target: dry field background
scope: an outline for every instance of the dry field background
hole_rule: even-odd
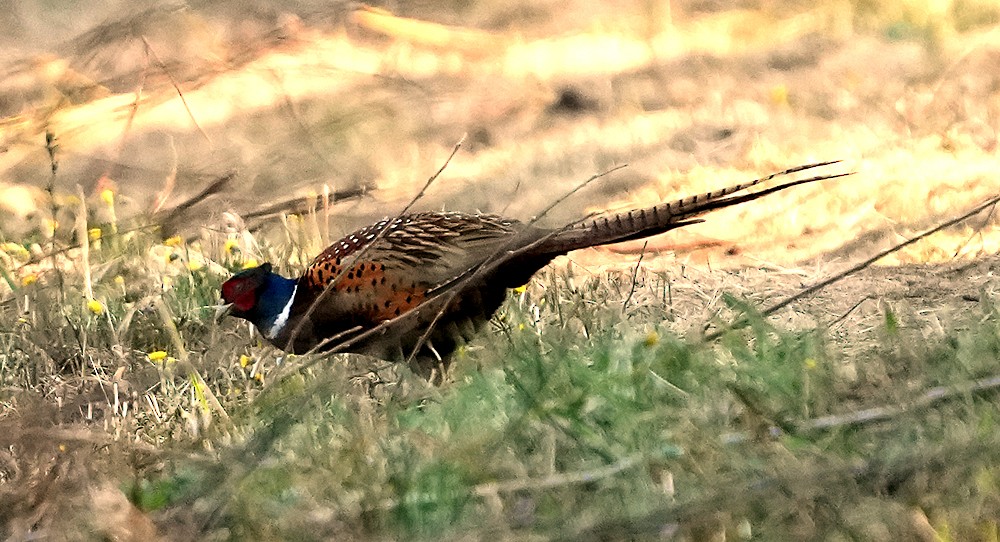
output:
[[[762,262],[780,265],[855,257],[923,229],[995,193],[998,99],[995,11],[988,2],[859,3],[584,2],[569,4],[398,5],[390,12],[339,5],[165,5],[123,16],[109,3],[110,21],[89,26],[62,13],[13,9],[22,31],[8,34],[9,61],[1,87],[4,207],[25,221],[5,219],[8,238],[45,225],[48,207],[41,189],[48,181],[44,131],[57,136],[60,153],[56,192],[72,196],[78,183],[91,198],[108,186],[120,191],[119,218],[147,214],[198,193],[211,180],[235,170],[235,180],[189,210],[181,221],[190,235],[225,212],[247,213],[296,196],[366,187],[366,197],[333,207],[335,233],[345,232],[402,208],[464,135],[465,146],[419,207],[502,212],[526,219],[586,178],[620,164],[629,165],[556,208],[549,219],[556,224],[592,211],[640,205],[708,189],[811,161],[839,159],[858,175],[722,214],[715,220],[653,243],[652,249],[680,248],[685,257],[724,266]],[[969,244],[970,229],[914,247],[887,263],[922,263],[997,251],[988,227]],[[46,21],[61,29],[58,38],[43,30]]]
[[[713,189],[809,162],[843,160],[827,169],[855,175],[801,188],[711,216],[708,221],[650,241],[577,252],[562,260],[527,294],[543,297],[559,282],[600,278],[635,308],[665,300],[670,283],[670,320],[659,327],[695,339],[730,310],[724,291],[764,307],[998,195],[1000,104],[1000,8],[990,1],[670,1],[454,2],[347,3],[212,2],[144,5],[107,1],[79,13],[75,6],[0,1],[0,45],[6,53],[0,74],[0,235],[6,309],[24,311],[25,288],[56,284],[55,266],[72,278],[80,266],[79,239],[88,226],[101,226],[108,246],[112,227],[123,231],[155,225],[160,239],[179,235],[189,247],[181,259],[213,264],[235,238],[242,257],[262,261],[278,246],[294,244],[282,266],[293,271],[328,241],[403,208],[462,140],[461,148],[415,208],[495,212],[527,220],[592,176],[624,164],[629,166],[594,181],[546,214],[545,222],[557,226],[592,212],[639,206]],[[859,365],[899,320],[913,341],[939,339],[996,298],[1000,221],[988,211],[882,259],[876,265],[776,314],[771,321],[793,330],[825,327],[842,350],[836,373],[866,380],[870,386],[847,401],[861,404],[894,376],[892,368]],[[170,275],[175,240],[149,248],[147,274],[121,285],[131,300],[149,298],[150,276]],[[11,383],[0,416],[25,433],[26,400]],[[45,524],[45,506],[22,504],[4,519],[22,527]],[[91,491],[99,509],[135,513],[108,484]],[[116,516],[110,523],[134,526],[107,536],[143,537],[148,520]],[[110,281],[123,264],[112,261],[96,266],[94,281]],[[105,442],[72,425],[76,441]],[[69,251],[47,258],[54,238]],[[40,404],[59,394],[41,385]],[[179,525],[160,516],[159,528]],[[157,332],[149,344],[170,342]]]

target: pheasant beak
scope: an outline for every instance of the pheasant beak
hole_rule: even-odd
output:
[[[218,305],[216,310],[215,317],[215,322],[218,324],[227,316],[232,312],[233,308],[233,303],[227,303]]]

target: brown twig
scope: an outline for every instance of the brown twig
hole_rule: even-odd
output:
[[[533,225],[547,215],[553,209],[580,190],[584,188],[594,181],[621,169],[628,167],[627,163],[610,168],[600,173],[595,174],[564,194],[549,205],[528,222],[529,225]]]
[[[955,253],[953,254],[953,258],[957,258],[962,251],[962,249],[968,245],[976,235],[982,236],[982,228],[991,221],[996,211],[996,207],[992,207],[989,214],[985,219],[982,226],[975,229],[966,240],[960,247],[956,249]]]
[[[937,404],[964,397],[980,395],[1000,391],[1000,374],[975,380],[963,382],[949,386],[941,386],[930,388],[904,404],[878,406],[850,412],[819,417],[796,423],[791,421],[779,427],[771,427],[771,434],[776,437],[785,434],[818,433],[848,427],[855,427],[888,420],[932,407]],[[750,439],[748,433],[725,433],[720,439],[727,444],[734,444],[744,442]]]
[[[57,251],[56,246],[56,231],[58,226],[57,217],[59,209],[55,193],[55,185],[56,177],[59,165],[57,155],[59,148],[55,134],[47,129],[45,134],[46,148],[50,161],[50,174],[46,189],[49,199],[52,227],[52,231],[50,247],[52,255],[52,262],[53,270],[56,274],[59,293],[60,305],[65,302],[64,277],[56,258]]]
[[[637,281],[637,276],[648,245],[648,240],[645,240],[632,274],[631,281],[631,286],[628,294],[622,305],[623,314],[627,308],[628,304],[633,296],[636,289]]]
[[[181,101],[184,108],[195,127],[205,140],[211,144],[211,140],[203,129],[202,129],[191,110],[183,92],[180,88],[178,83],[168,68],[160,59],[149,43],[145,36],[140,36],[146,51],[152,58],[156,64],[163,72],[166,75]]]
[[[244,219],[250,219],[266,217],[288,212],[301,213],[309,211],[310,198],[302,197],[296,197],[279,202],[257,210],[248,212],[241,215]],[[362,195],[368,190],[372,188],[371,184],[362,186],[329,192],[333,201],[338,201],[358,197]]]
[[[898,251],[940,231],[966,220],[990,207],[1000,203],[1000,195],[977,206],[971,210],[955,218],[949,220],[914,237],[881,252],[840,273],[822,281],[780,301],[764,310],[759,314],[766,317],[795,302],[870,266],[881,258]],[[741,328],[749,323],[749,318],[743,317],[727,326],[705,336],[705,341],[713,341],[729,331]]]

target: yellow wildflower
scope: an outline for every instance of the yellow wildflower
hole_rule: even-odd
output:
[[[788,105],[789,91],[786,85],[782,84],[778,84],[770,89],[770,100],[776,105]]]
[[[155,362],[164,360],[167,356],[167,352],[160,350],[156,351],[148,352],[147,356],[149,360]]]
[[[195,261],[189,261],[187,265],[188,269],[191,271],[196,271],[202,268],[203,266],[201,262]]]
[[[177,247],[183,245],[183,237],[175,235],[164,240],[163,244],[170,247]]]
[[[125,284],[125,280],[123,276],[119,275],[116,275],[113,280],[115,284],[119,286],[123,286]]]
[[[100,192],[100,197],[103,202],[109,206],[114,205],[114,200],[115,196],[113,190],[106,188]]]
[[[242,265],[243,269],[247,269],[255,267],[258,267],[259,265],[258,261],[254,258],[250,258],[246,260],[245,260]]]
[[[264,383],[264,376],[262,372],[257,372],[254,376],[253,378],[262,384]]]
[[[817,365],[817,361],[813,358],[812,359],[811,357],[804,360],[804,365],[806,369],[815,369]]]
[[[224,247],[224,251],[228,254],[232,254],[236,251],[238,251],[238,241],[234,239],[230,238],[225,241]]]
[[[88,236],[91,241],[96,241],[102,238],[102,230],[99,228],[92,228],[88,230]]]
[[[656,345],[659,341],[660,337],[655,331],[650,331],[647,335],[644,341],[645,347],[651,347]]]
[[[513,289],[514,292],[518,294],[522,294],[526,292],[527,286],[527,284],[524,284]]]
[[[30,259],[31,255],[29,251],[24,246],[17,243],[9,242],[0,244],[0,250],[17,259],[20,261],[24,262]]]
[[[30,273],[22,277],[21,282],[23,286],[29,286],[37,282],[38,278],[37,274],[33,273]]]
[[[240,367],[245,368],[252,362],[252,358],[246,355],[241,355],[239,359]]]
[[[101,315],[105,311],[105,307],[100,301],[93,299],[89,299],[86,305],[87,309],[96,315]]]

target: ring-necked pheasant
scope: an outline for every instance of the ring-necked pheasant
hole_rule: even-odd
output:
[[[301,277],[290,279],[274,273],[269,263],[236,274],[222,285],[222,296],[233,315],[248,320],[275,346],[297,354],[314,349],[359,352],[391,360],[419,352],[430,361],[439,360],[454,348],[456,337],[465,336],[491,317],[505,299],[507,289],[525,284],[531,276],[554,258],[577,249],[648,237],[697,222],[700,214],[753,200],[799,184],[840,177],[847,174],[824,175],[790,181],[761,191],[734,195],[773,178],[835,163],[825,162],[793,168],[753,181],[647,208],[591,218],[560,229],[547,229],[495,215],[448,212],[424,212],[388,218],[344,237],[319,254]]]

